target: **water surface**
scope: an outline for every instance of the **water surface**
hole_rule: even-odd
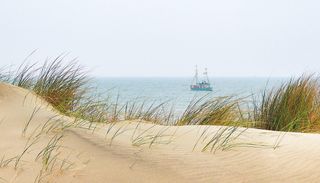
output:
[[[205,95],[209,95],[209,97],[224,96],[232,96],[245,97],[253,95],[258,95],[267,88],[276,87],[289,78],[256,78],[252,77],[248,78],[211,78],[210,81],[213,87],[213,92],[203,91],[191,91],[189,88],[193,78],[95,78],[93,83],[97,85],[98,91],[104,93],[105,97],[109,97],[113,100],[115,100],[119,94],[119,103],[123,104],[126,102],[138,99],[141,100],[146,100],[149,102],[155,101],[159,102],[170,101],[175,104],[175,108],[177,111],[181,111],[186,108],[190,101],[196,97],[200,97]]]

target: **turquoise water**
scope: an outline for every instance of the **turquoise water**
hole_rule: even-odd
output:
[[[218,96],[226,96],[235,95],[241,97],[243,97],[260,94],[265,88],[270,88],[279,86],[284,81],[288,78],[211,78],[210,80],[213,88],[213,92],[201,91],[190,91],[189,87],[192,81],[192,78],[96,78],[94,81],[97,86],[98,92],[103,93],[105,97],[109,97],[113,100],[115,100],[119,94],[119,103],[123,104],[126,102],[138,99],[139,100],[145,100],[149,102],[157,101],[158,102],[171,101],[174,105],[176,111],[183,111],[194,97],[200,97],[204,95],[209,95],[207,98]]]

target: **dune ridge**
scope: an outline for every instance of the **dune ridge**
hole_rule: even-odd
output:
[[[151,124],[140,121],[126,121],[108,124],[96,124],[64,116],[35,94],[27,90],[7,84],[1,83],[0,88],[0,182],[316,182],[320,180],[320,175],[318,174],[320,146],[320,134],[288,133],[254,129],[237,128],[234,133],[229,133],[233,127],[209,126],[164,126]],[[216,141],[211,141],[220,134],[224,137],[230,134],[230,137],[226,143],[223,138]]]

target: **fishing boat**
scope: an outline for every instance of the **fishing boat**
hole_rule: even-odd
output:
[[[208,75],[207,68],[205,68],[205,72],[203,73],[204,77],[204,79],[200,81],[198,75],[198,70],[197,65],[195,71],[195,75],[194,77],[191,86],[190,84],[190,89],[193,91],[212,91],[212,89],[209,79]]]

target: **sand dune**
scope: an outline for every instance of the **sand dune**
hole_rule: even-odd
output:
[[[320,165],[320,135],[314,134],[290,133],[282,133],[263,130],[213,126],[195,126],[169,127],[150,124],[138,121],[125,121],[107,125],[99,124],[90,124],[86,122],[61,115],[40,98],[26,90],[6,84],[0,84],[0,182],[124,182],[262,182],[320,182],[320,176],[318,169]]]

